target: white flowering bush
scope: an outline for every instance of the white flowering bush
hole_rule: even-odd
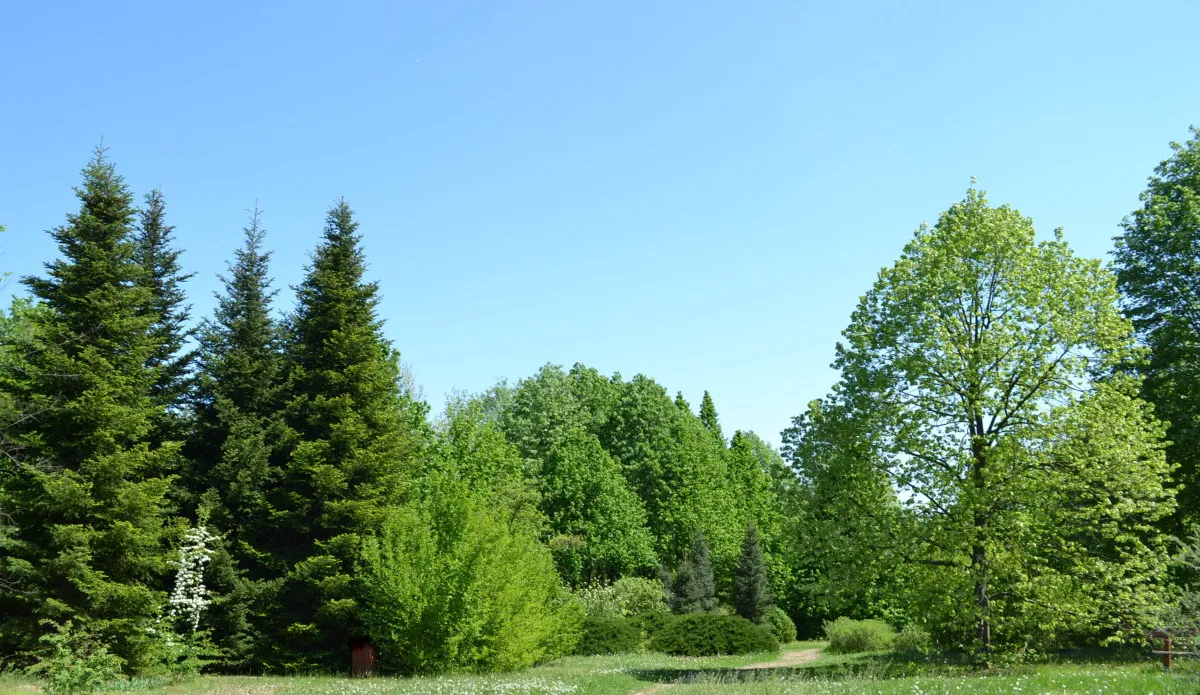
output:
[[[177,568],[175,585],[169,600],[169,615],[173,620],[186,622],[192,633],[198,632],[201,615],[210,602],[204,580],[205,569],[211,558],[211,550],[210,545],[215,539],[202,523],[190,529],[185,535],[179,551],[179,558],[174,564]]]
[[[221,654],[212,644],[207,631],[200,629],[201,618],[207,606],[211,603],[208,590],[204,583],[204,574],[212,554],[212,544],[216,538],[208,531],[203,514],[198,524],[185,533],[180,546],[178,558],[172,563],[176,570],[174,587],[168,599],[166,616],[161,616],[147,630],[160,670],[171,677],[184,677],[198,674],[204,666]]]

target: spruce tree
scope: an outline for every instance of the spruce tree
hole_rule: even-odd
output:
[[[718,419],[717,413],[712,399],[707,389],[704,393],[700,409],[699,416],[702,424],[724,445],[725,441]]]
[[[175,409],[181,406],[187,389],[191,364],[194,360],[194,353],[184,351],[185,345],[192,332],[188,329],[191,307],[187,304],[182,285],[195,274],[183,273],[179,260],[181,250],[174,248],[172,236],[174,226],[165,223],[165,201],[161,191],[155,189],[145,196],[145,207],[140,210],[133,258],[142,270],[141,284],[148,289],[150,300],[145,310],[151,318],[151,337],[155,347],[147,365],[158,373],[153,392],[156,399],[164,408]]]
[[[281,475],[276,455],[287,432],[282,413],[283,372],[280,329],[270,313],[274,295],[269,274],[270,252],[264,249],[264,232],[257,207],[244,231],[245,245],[236,251],[227,276],[221,278],[225,290],[218,297],[214,316],[199,327],[198,377],[193,407],[194,429],[186,450],[192,465],[186,480],[190,503],[204,508],[223,537],[210,567],[209,578],[218,593],[209,615],[215,638],[226,651],[230,665],[257,667],[264,641],[259,616],[270,608],[273,588],[286,569],[275,557],[272,549],[284,533],[274,497]]]
[[[329,210],[323,237],[298,292],[298,309],[292,319],[286,346],[289,383],[285,413],[294,437],[286,458],[281,502],[285,504],[276,551],[290,569],[282,598],[281,635],[292,652],[279,666],[301,667],[344,662],[347,638],[361,631],[352,580],[353,566],[364,534],[373,533],[392,507],[405,501],[426,442],[425,405],[412,401],[401,386],[398,354],[382,334],[382,323],[376,311],[379,300],[377,283],[364,281],[366,265],[358,226],[348,205],[342,200]]]
[[[774,606],[774,597],[770,588],[766,566],[760,544],[757,530],[754,524],[749,523],[734,578],[734,603],[737,614],[751,621],[760,622],[769,615]]]
[[[717,601],[715,594],[715,585],[708,547],[701,530],[696,530],[690,550],[681,563],[675,574],[670,593],[672,610],[679,614],[716,611]]]
[[[179,443],[164,441],[150,448],[151,430],[164,411],[154,397],[157,372],[148,366],[161,348],[150,329],[154,319],[144,311],[151,298],[135,256],[133,196],[99,148],[76,191],[81,209],[51,233],[63,257],[46,265],[47,276],[25,278],[25,283],[47,311],[37,313],[42,344],[29,355],[28,371],[3,382],[39,414],[11,430],[15,440],[23,447],[28,460],[3,485],[17,532],[15,554],[33,569],[25,594],[4,598],[0,636],[4,650],[37,647],[38,619],[75,620],[97,634],[133,671],[145,665],[148,654],[145,632],[166,598],[161,589],[170,558],[167,493],[172,481],[155,473],[174,467]]]

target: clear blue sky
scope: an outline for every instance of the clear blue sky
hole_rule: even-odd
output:
[[[606,373],[646,373],[697,404],[704,388],[712,391],[726,430],[753,429],[774,442],[791,417],[833,384],[832,349],[858,298],[916,229],[962,196],[973,174],[995,202],[1010,201],[1048,233],[1059,225],[1079,253],[1102,257],[1153,168],[1200,118],[1200,3],[1012,3],[530,2],[311,3],[9,2],[0,7],[0,204],[0,268],[32,274],[57,252],[45,232],[76,206],[70,189],[99,138],[138,195],[161,185],[193,280],[189,288],[198,315],[209,312],[218,274],[238,243],[249,206],[263,207],[283,309],[321,230],[324,209],[345,195],[362,223],[373,277],[381,282],[386,330],[438,409],[450,388],[479,391],[503,376],[520,379],[547,362],[584,362]]]

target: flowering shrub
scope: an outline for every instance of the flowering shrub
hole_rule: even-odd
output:
[[[591,617],[628,617],[664,613],[668,612],[661,581],[636,577],[624,577],[609,585],[593,584],[579,589],[576,593],[584,605],[586,614]]]
[[[208,632],[199,629],[202,614],[211,601],[204,580],[204,573],[212,552],[210,545],[216,538],[206,529],[203,516],[199,524],[186,532],[180,546],[178,559],[172,563],[177,569],[174,587],[168,601],[167,616],[158,618],[146,631],[150,639],[154,661],[159,665],[155,670],[177,679],[195,675],[221,653],[211,643]]]

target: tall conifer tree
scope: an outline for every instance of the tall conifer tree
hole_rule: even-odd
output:
[[[166,408],[173,409],[181,406],[188,384],[190,368],[195,354],[185,350],[185,343],[192,333],[187,326],[191,312],[182,285],[195,274],[183,272],[179,260],[182,251],[173,246],[173,225],[167,225],[165,217],[165,198],[157,188],[145,196],[145,207],[139,211],[134,253],[134,258],[143,271],[140,283],[148,289],[150,301],[144,310],[151,316],[151,336],[155,347],[147,365],[158,372],[153,391],[157,401]]]
[[[704,393],[699,413],[699,417],[703,425],[720,441],[725,445],[725,440],[719,423],[716,409],[712,399],[707,389]]]
[[[218,595],[210,612],[215,637],[226,648],[231,664],[254,667],[264,641],[261,615],[270,609],[274,585],[286,570],[271,551],[289,531],[282,525],[275,496],[281,475],[276,456],[286,432],[282,411],[283,368],[280,331],[270,312],[274,295],[269,274],[270,252],[264,249],[264,232],[257,207],[244,231],[245,240],[223,280],[224,292],[218,296],[215,314],[199,330],[198,362],[200,370],[194,402],[194,430],[186,451],[192,466],[186,482],[191,502],[207,508],[214,527],[222,532],[223,542],[208,572]]]
[[[51,231],[63,257],[46,265],[47,277],[27,277],[24,282],[48,310],[38,313],[44,344],[31,354],[27,374],[5,383],[40,413],[12,431],[30,458],[3,487],[19,533],[16,552],[35,569],[26,594],[5,600],[0,638],[6,648],[36,646],[38,618],[73,619],[95,632],[135,670],[148,658],[145,630],[166,598],[160,590],[169,559],[167,493],[172,481],[155,473],[173,467],[179,444],[167,441],[150,448],[151,429],[164,410],[153,396],[158,374],[149,364],[161,348],[150,329],[153,319],[144,309],[152,300],[136,257],[132,196],[101,149],[83,171],[83,184],[75,190],[81,207],[63,226]]]
[[[755,622],[762,622],[774,607],[774,597],[770,588],[766,566],[759,541],[758,531],[753,523],[749,524],[734,578],[734,602],[736,611],[739,616]]]
[[[672,609],[677,613],[711,612],[716,610],[718,603],[715,594],[715,584],[708,546],[701,531],[697,530],[694,535],[691,546],[675,574],[671,589]]]
[[[376,310],[379,300],[377,283],[364,281],[365,261],[358,226],[348,205],[342,200],[329,210],[323,237],[302,284],[298,288],[298,309],[291,322],[286,354],[290,381],[286,416],[295,436],[286,461],[284,489],[286,536],[276,545],[281,559],[291,567],[283,598],[282,628],[296,658],[283,665],[304,666],[320,661],[340,663],[347,638],[360,631],[351,578],[362,535],[372,532],[387,514],[389,507],[404,502],[426,442],[425,405],[411,400],[400,384],[399,355],[384,337]]]

